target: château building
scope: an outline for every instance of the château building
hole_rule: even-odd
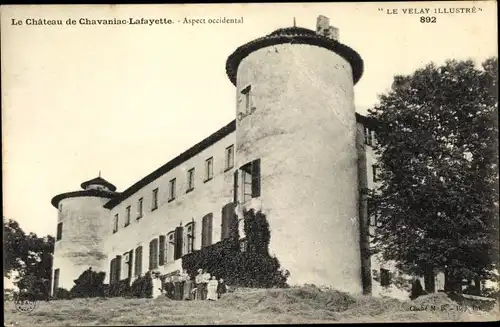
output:
[[[227,58],[226,69],[229,80],[235,87],[236,102],[235,115],[236,119],[121,192],[101,176],[82,183],[81,190],[57,195],[50,202],[58,210],[57,231],[53,268],[53,290],[59,287],[70,289],[75,279],[87,268],[106,272],[106,283],[139,276],[154,269],[166,274],[182,270],[182,256],[228,238],[231,219],[239,219],[240,240],[244,246],[243,210],[253,208],[266,214],[271,229],[270,251],[290,273],[288,283],[326,285],[354,293],[370,292],[372,269],[379,269],[380,265],[367,257],[370,223],[367,219],[366,204],[360,190],[373,187],[376,182],[376,163],[372,148],[376,141],[373,122],[355,112],[354,87],[363,74],[363,60],[356,51],[339,42],[339,30],[329,25],[328,17],[318,16],[316,31],[294,26],[280,29],[240,46]]]

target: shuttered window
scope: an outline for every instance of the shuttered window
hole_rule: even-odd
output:
[[[135,276],[139,276],[142,272],[142,246],[140,246],[136,248],[135,253],[136,251],[135,258]]]
[[[185,235],[184,244],[185,250],[184,248],[183,254],[188,254],[193,252],[194,248],[195,222],[193,221],[189,223],[184,227],[184,228]]]
[[[175,229],[175,241],[174,256],[174,260],[175,260],[179,259],[182,255],[183,243],[183,227],[180,226]]]
[[[124,267],[126,270],[126,278],[131,278],[132,276],[133,254],[133,250],[131,250],[124,254],[125,259],[124,266]]]
[[[260,197],[261,189],[260,185],[261,183],[260,178],[261,180],[260,163],[260,159],[259,159],[252,161],[252,172],[251,170],[252,178],[252,187],[251,191],[252,195],[252,198]]]
[[[114,281],[120,281],[121,275],[121,274],[122,256],[118,255],[119,256],[116,256],[115,270],[115,274]]]
[[[159,238],[159,265],[161,266],[165,264],[166,262],[166,255],[165,257],[166,251],[166,239],[165,235],[161,235]]]
[[[234,212],[234,204],[232,203],[227,203],[222,209],[222,214],[221,235],[221,240],[230,237],[233,231],[230,229],[234,228],[235,220],[234,222],[235,218],[237,221],[237,218]]]
[[[61,222],[62,223],[58,223],[57,228],[57,230],[56,241],[61,240],[62,236],[62,231],[63,223]]]
[[[203,217],[202,224],[202,247],[204,247],[208,246],[212,244],[212,230],[213,214],[211,213]]]
[[[149,249],[149,270],[156,269],[158,266],[158,239],[154,239],[150,242]]]
[[[166,255],[167,259],[167,262],[170,262],[174,260],[175,239],[175,231],[172,231],[167,234],[168,243],[167,246],[167,251]]]

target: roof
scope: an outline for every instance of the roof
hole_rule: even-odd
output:
[[[193,157],[236,130],[236,121],[234,120],[200,142],[179,155],[162,166],[140,180],[125,190],[105,204],[105,208],[111,209],[142,188],[182,163]]]
[[[203,140],[160,167],[137,182],[122,192],[120,193],[115,193],[114,197],[104,205],[105,208],[112,209],[142,188],[176,167],[214,144],[223,138],[236,130],[236,120],[233,120],[228,124]],[[371,125],[373,124],[372,120],[357,113],[355,113],[356,121],[365,125]]]
[[[111,191],[115,191],[116,189],[116,187],[112,184],[101,177],[99,175],[99,177],[86,181],[81,184],[81,187],[85,190],[90,185],[101,185],[106,187]]]
[[[118,193],[102,190],[92,189],[88,189],[90,190],[83,190],[71,192],[64,193],[57,195],[52,198],[51,203],[55,208],[58,208],[59,202],[64,199],[68,198],[79,197],[94,197],[111,198],[115,197]]]
[[[273,45],[290,43],[291,44],[307,44],[324,48],[331,51],[335,52],[349,62],[352,68],[354,85],[358,82],[362,75],[363,71],[363,61],[359,54],[354,50],[336,40],[326,37],[306,28],[298,27],[288,27],[279,29],[265,36],[249,42],[237,48],[228,58],[226,62],[226,72],[231,82],[236,86],[236,79],[238,67],[241,61],[251,53],[259,49]]]

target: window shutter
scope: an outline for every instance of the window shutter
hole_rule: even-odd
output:
[[[136,248],[136,252],[134,265],[135,265],[134,269],[135,273],[135,276],[139,276],[141,274],[142,266],[142,246],[140,246]]]
[[[237,169],[234,173],[233,193],[233,202],[236,204],[238,200],[238,171]]]
[[[221,217],[222,217],[221,230],[221,240],[223,240],[228,237],[229,225],[228,207],[228,205],[226,205],[222,208],[222,212]]]
[[[179,259],[182,255],[183,234],[183,227],[177,227],[175,231],[175,243],[174,256],[174,260]]]
[[[165,235],[160,235],[159,240],[159,264],[160,266],[165,264],[165,239],[166,239]]]
[[[207,239],[208,245],[211,245],[212,243],[212,225],[213,217],[211,213],[208,219],[208,224],[207,228],[208,232],[208,236]]]
[[[133,270],[133,252],[135,251],[131,250],[129,252],[128,272],[128,276],[130,279],[133,275],[132,276]]]
[[[253,161],[251,166],[252,172],[251,170],[252,180],[252,196],[253,198],[258,197],[260,197],[260,191],[261,193],[260,186],[260,159],[258,159]]]
[[[110,263],[109,284],[110,284],[114,283],[115,271],[115,264],[116,260],[117,259],[113,258]]]
[[[116,279],[115,279],[117,282],[120,281],[121,275],[121,256],[119,255],[117,256],[116,257],[116,268],[115,266],[116,272]]]
[[[191,227],[192,226],[191,238],[187,241],[191,243],[190,247],[191,245],[191,251],[194,251],[194,242],[196,233],[195,232],[195,228],[196,224],[193,220]]]
[[[153,241],[150,241],[149,246],[149,265],[148,269],[151,270],[153,269],[153,255],[154,257],[153,248]]]

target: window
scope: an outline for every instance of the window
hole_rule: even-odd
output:
[[[134,269],[134,274],[136,277],[141,275],[142,271],[142,246],[140,246],[135,249],[135,261],[134,265],[135,271]]]
[[[213,157],[212,157],[208,159],[207,159],[205,163],[205,181],[208,181],[212,179],[213,177]]]
[[[152,195],[152,211],[157,209],[158,207],[158,188],[157,188],[153,190]]]
[[[113,224],[113,233],[116,233],[118,231],[118,227],[119,215],[117,214],[115,214]]]
[[[183,228],[184,227],[180,226],[175,229],[175,241],[174,256],[174,260],[180,259],[182,255],[183,245]]]
[[[126,213],[125,222],[124,226],[126,227],[127,226],[130,224],[130,216],[131,208],[129,205],[126,209]]]
[[[185,239],[184,244],[185,248],[183,252],[184,254],[188,254],[193,252],[194,248],[194,228],[195,222],[193,221],[185,225]]]
[[[154,239],[150,242],[149,247],[149,270],[156,269],[158,266],[158,239]]]
[[[376,165],[372,165],[372,179],[375,184],[378,181],[377,176],[377,170],[378,166]]]
[[[241,189],[242,199],[243,203],[250,200],[251,198],[255,198],[260,196],[260,159],[257,159],[241,167],[240,169],[242,173],[242,182]]]
[[[58,223],[57,228],[56,241],[61,240],[62,236],[62,229],[63,223],[61,222],[62,223]]]
[[[250,95],[251,91],[251,87],[249,84],[248,86],[244,88],[241,92],[243,94],[244,100],[244,109],[247,114],[250,110],[251,106],[251,100]]]
[[[202,247],[204,247],[208,246],[212,244],[212,228],[213,214],[211,213],[203,217],[202,224]]]
[[[61,202],[59,205],[59,212],[63,212],[62,211],[63,206]]]
[[[54,270],[54,274],[53,289],[53,294],[55,295],[59,287],[60,269],[58,268]]]
[[[143,198],[140,198],[138,201],[137,219],[140,219],[143,215]]]
[[[176,195],[176,180],[174,177],[169,183],[169,200],[167,201],[173,201],[175,199]]]
[[[194,176],[195,168],[190,168],[192,169],[188,170],[188,185],[186,193],[187,192],[192,191],[194,188]]]
[[[234,165],[234,145],[230,145],[232,146],[227,147],[225,151],[225,170],[227,170],[231,169]]]
[[[119,281],[120,280],[121,270],[121,256],[117,255],[114,259],[111,260],[110,265],[110,278],[109,283],[112,284]]]
[[[165,264],[166,263],[166,259],[165,255],[166,253],[166,239],[165,235],[161,235],[160,237],[159,235],[159,265],[161,266]]]
[[[123,254],[124,260],[124,265],[123,270],[124,270],[126,275],[125,276],[126,279],[132,277],[132,264],[133,250],[132,250]]]
[[[222,209],[222,213],[221,236],[221,240],[223,240],[230,237],[238,230],[238,219],[235,213],[234,212],[234,204],[232,203],[227,203]]]
[[[167,234],[168,243],[167,246],[167,253],[166,258],[167,256],[167,262],[171,262],[174,261],[174,257],[175,241],[175,231],[172,231]]]
[[[380,270],[380,285],[384,287],[386,287],[390,285],[391,283],[391,275],[389,270],[382,268]]]
[[[365,136],[365,144],[372,146],[375,144],[375,132],[369,128],[367,127],[364,128]]]

